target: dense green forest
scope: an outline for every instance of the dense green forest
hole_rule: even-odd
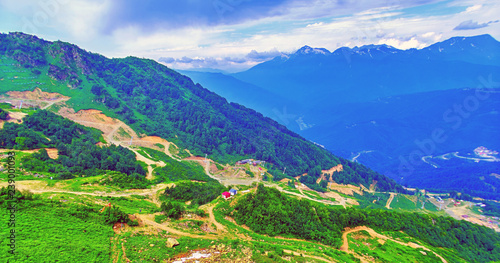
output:
[[[8,116],[8,113],[2,109],[0,107],[0,120],[6,120]]]
[[[238,224],[244,224],[256,232],[273,236],[278,235],[290,236],[318,241],[325,244],[339,247],[341,243],[341,234],[344,228],[365,225],[383,231],[402,231],[433,246],[451,248],[456,249],[461,257],[472,262],[483,262],[500,260],[500,236],[494,230],[465,221],[458,221],[453,218],[414,213],[403,213],[377,209],[366,209],[329,207],[322,204],[314,203],[304,199],[297,199],[286,196],[274,188],[269,188],[259,185],[256,193],[247,195],[238,202],[234,209],[233,215]]]
[[[196,214],[202,217],[208,216],[207,215],[204,210],[198,209],[199,206],[209,203],[221,195],[221,193],[229,189],[216,181],[212,181],[204,183],[184,181],[177,184],[175,186],[167,187],[164,192],[161,199],[165,201],[161,203],[161,209],[164,215],[159,217],[161,219],[165,217],[175,219],[179,219],[186,210],[189,209]],[[190,201],[190,204],[186,207],[185,202]]]
[[[439,163],[440,169],[436,169],[431,166],[421,166],[418,170],[418,176],[413,177],[409,177],[405,183],[409,187],[414,187],[416,185],[434,192],[440,192],[444,191],[449,192],[454,190],[459,192],[486,199],[500,199],[500,180],[493,175],[499,172],[499,166],[497,162],[482,162],[479,167],[474,161],[466,162],[459,159],[451,159]],[[454,178],[460,178],[460,180],[451,180]]]
[[[164,192],[165,196],[174,200],[185,202],[190,200],[192,204],[201,205],[208,203],[220,196],[223,192],[229,190],[218,182],[199,183],[193,182],[183,182],[175,186],[166,188]]]
[[[60,87],[54,90],[68,96],[81,90],[78,97],[67,102],[85,101],[104,111],[114,117],[119,117],[139,132],[162,137],[173,141],[184,148],[190,148],[195,155],[207,154],[217,162],[230,163],[243,158],[251,158],[263,160],[275,166],[272,172],[287,168],[287,174],[294,176],[304,173],[316,166],[326,170],[340,163],[348,164],[354,169],[347,169],[342,177],[346,181],[351,179],[368,186],[374,179],[378,181],[380,190],[393,190],[398,186],[394,181],[361,166],[339,158],[290,131],[285,127],[255,111],[234,103],[228,103],[225,99],[193,82],[188,78],[152,60],[129,57],[122,59],[109,59],[97,54],[87,52],[74,45],[62,42],[48,42],[33,36],[20,33],[0,34],[0,55],[18,62],[18,67],[30,70],[37,76],[48,76],[72,88],[64,89]],[[83,107],[75,102],[74,107]],[[276,179],[282,176],[276,173]]]
[[[152,183],[145,178],[141,176],[137,177],[130,176],[126,174],[115,171],[107,172],[107,176],[98,183],[102,185],[113,186],[117,186],[124,189],[144,189],[149,187]]]
[[[26,157],[22,161],[22,167],[30,171],[45,172],[57,174],[60,179],[67,179],[79,175],[94,176],[107,170],[120,172],[141,180],[145,175],[145,171],[136,160],[133,152],[123,147],[114,145],[102,147],[95,144],[101,139],[101,132],[97,130],[83,126],[50,112],[43,110],[39,110],[34,113],[23,118],[23,124],[5,123],[4,128],[0,130],[0,147],[10,149],[34,149],[42,147],[53,147],[57,148],[59,156],[54,160],[49,157],[45,149]]]

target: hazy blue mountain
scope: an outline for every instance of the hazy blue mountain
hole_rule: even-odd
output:
[[[473,88],[498,88],[500,79],[500,43],[487,34],[474,37],[457,37],[420,49],[401,50],[385,45],[369,45],[352,48],[340,48],[334,51],[306,46],[291,55],[282,55],[243,72],[230,75],[246,83],[234,84],[233,89],[248,89],[248,83],[278,95],[271,98],[270,105],[287,105],[287,124],[272,114],[271,117],[338,155],[358,161],[405,184],[418,187],[460,190],[469,186],[471,190],[484,196],[491,194],[499,196],[500,180],[488,175],[495,173],[500,174],[500,162],[475,161],[449,155],[447,159],[438,157],[445,154],[459,152],[458,156],[473,157],[473,150],[481,145],[494,150],[500,150],[500,140],[497,135],[500,130],[500,94],[490,91],[486,100],[479,100]],[[414,155],[411,172],[405,170],[400,157],[408,160],[410,154],[420,149],[415,142],[430,139],[434,129],[443,129],[446,133],[446,141],[436,144],[434,148],[426,154],[426,163],[422,160],[420,155]],[[249,103],[244,104],[266,112],[265,106]],[[198,78],[199,82],[213,90],[217,88],[206,84],[206,79]]]
[[[459,60],[477,64],[492,65],[500,66],[500,47],[499,42],[489,35],[479,35],[481,36],[467,37],[455,37],[442,42],[437,43],[423,49],[419,53],[430,59]]]
[[[401,50],[385,45],[373,45],[351,48],[341,48],[331,53],[323,49],[313,49],[307,46],[288,56],[280,56],[240,73],[232,74],[236,78],[261,87],[298,103],[306,107],[314,107],[319,104],[327,104],[345,102],[361,102],[389,96],[431,91],[471,87],[475,87],[480,84],[479,77],[492,75],[496,76],[500,75],[500,66],[497,58],[500,53],[500,43],[486,35],[472,38],[455,38],[442,42],[421,50],[412,49],[408,50]]]
[[[202,83],[203,86],[213,92],[225,98],[230,102],[234,102],[251,108],[286,125],[286,121],[280,120],[280,114],[284,108],[289,107],[297,108],[301,106],[290,101],[272,92],[252,84],[242,81],[231,76],[220,73],[178,70],[183,74],[191,78],[196,83]]]
[[[497,135],[500,130],[500,94],[498,90],[481,93],[478,98],[475,89],[457,89],[395,96],[369,102],[332,105],[322,107],[330,114],[315,117],[311,119],[315,126],[301,132],[303,136],[320,143],[336,154],[364,164],[395,179],[401,183],[419,187],[461,190],[468,184],[477,183],[471,190],[500,193],[486,184],[493,185],[479,178],[500,172],[500,162],[476,161],[457,157],[452,154],[458,152],[458,156],[470,158],[476,157],[472,151],[481,145],[493,150],[500,150],[500,140]],[[437,131],[443,132],[436,141],[432,136]],[[438,156],[453,153],[443,159]],[[491,178],[495,182],[500,186],[500,180]],[[472,177],[474,179],[464,180],[464,176]],[[441,182],[436,185],[430,182]],[[421,159],[427,155],[426,161]],[[471,102],[477,100],[477,105]],[[496,156],[500,161],[500,156]]]

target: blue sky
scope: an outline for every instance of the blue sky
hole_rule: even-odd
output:
[[[468,36],[482,34],[490,34],[498,40],[500,36],[500,0],[458,0],[454,1],[420,0],[200,0],[142,0],[0,0],[0,32],[21,31],[34,34],[48,40],[61,40],[74,43],[87,50],[100,53],[110,57],[124,57],[130,55],[155,59],[172,67],[181,69],[198,68],[215,68],[230,71],[242,70],[283,53],[290,53],[305,45],[333,50],[342,46],[354,47],[369,44],[387,44],[401,49],[421,48],[454,36]]]

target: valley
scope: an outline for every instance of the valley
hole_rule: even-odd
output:
[[[278,105],[261,111],[268,112],[269,116],[308,139],[322,145],[336,155],[365,165],[383,174],[408,187],[432,188],[444,191],[470,191],[467,193],[488,198],[498,199],[497,186],[499,182],[482,183],[479,177],[498,172],[499,167],[498,158],[489,158],[469,156],[479,145],[494,150],[500,148],[496,133],[500,126],[498,112],[500,99],[497,87],[497,79],[493,73],[490,77],[484,76],[474,77],[479,81],[475,85],[465,88],[464,84],[457,85],[455,89],[415,92],[411,91],[406,94],[388,95],[381,94],[379,98],[366,101],[356,102],[321,103],[314,99],[304,100],[304,96],[297,95],[296,99],[305,102],[296,106],[278,99],[271,105]],[[219,77],[210,81],[200,77],[199,82],[211,90],[213,85],[223,86],[224,81],[218,81]],[[290,59],[283,63],[292,65],[309,62],[314,66],[317,58],[304,56],[305,62]],[[456,152],[458,156],[446,162],[434,158]],[[269,79],[268,90],[273,91],[273,85],[282,86],[279,79]],[[249,107],[255,107],[261,110],[259,105],[240,100],[234,100]],[[333,85],[317,91],[322,93],[341,88]],[[296,121],[299,117],[307,125],[307,129],[300,128]],[[467,187],[461,181],[474,181],[474,188]],[[278,65],[269,62],[266,66],[273,70],[277,70]],[[463,104],[477,102],[473,108],[467,106],[467,111]],[[348,94],[338,94],[336,98],[348,97]],[[479,171],[479,176],[471,176],[472,171]],[[336,62],[332,58],[324,57],[325,61]],[[462,108],[461,115],[455,108]],[[324,78],[331,79],[325,72]],[[360,61],[360,66],[367,62]],[[458,171],[458,175],[450,176]],[[307,87],[313,84],[303,84]],[[484,96],[477,96],[478,92]]]
[[[173,187],[179,182],[154,184],[145,189],[122,189],[114,187],[104,186],[100,183],[104,177],[84,177],[66,180],[55,180],[42,175],[43,179],[39,179],[29,173],[20,177],[30,180],[16,180],[16,189],[25,193],[30,192],[36,195],[38,200],[53,200],[69,205],[86,204],[105,205],[108,201],[138,220],[138,226],[115,227],[110,249],[112,262],[127,262],[137,260],[180,260],[191,257],[202,257],[206,260],[216,262],[252,262],[266,259],[317,262],[373,262],[376,255],[383,255],[386,246],[406,252],[394,256],[393,260],[409,259],[414,256],[416,260],[430,260],[435,256],[443,262],[460,262],[459,258],[440,248],[434,247],[408,237],[402,238],[399,232],[379,232],[365,226],[346,228],[342,235],[343,243],[339,248],[328,246],[305,240],[294,238],[271,237],[255,233],[245,226],[237,224],[233,219],[223,215],[219,207],[243,198],[249,194],[255,194],[257,183],[263,183],[268,187],[277,189],[287,196],[310,201],[329,206],[354,207],[362,203],[379,208],[396,209],[400,211],[415,211],[443,216],[448,214],[460,219],[487,226],[499,231],[498,224],[483,224],[484,216],[467,209],[468,203],[464,203],[459,209],[450,206],[450,200],[445,200],[443,204],[446,208],[441,211],[436,208],[439,204],[432,196],[429,200],[422,197],[416,202],[400,206],[399,201],[414,199],[414,197],[402,194],[376,192],[376,182],[369,189],[352,185],[343,185],[330,182],[326,193],[317,192],[297,181],[292,188],[286,179],[279,182],[262,181],[262,176],[246,177],[225,171],[238,170],[247,170],[254,174],[265,173],[265,167],[243,166],[226,166],[222,171],[217,168],[218,164],[212,160],[199,157],[181,157],[168,151],[170,142],[158,137],[145,137],[130,141],[124,133],[118,134],[119,127],[129,134],[138,135],[129,126],[98,111],[88,110],[73,114],[67,114],[64,106],[59,112],[75,122],[101,130],[104,137],[113,144],[118,144],[133,151],[138,161],[142,161],[150,167],[162,167],[166,164],[143,151],[144,147],[161,151],[178,162],[195,162],[204,167],[205,174],[225,185],[237,186],[240,190],[238,196],[228,200],[219,197],[209,204],[198,207],[209,216],[203,217],[188,213],[178,220],[159,221],[162,194],[166,188]],[[367,238],[377,240],[379,248],[359,251],[359,231],[369,231]],[[343,170],[341,165],[322,171],[323,175],[322,180],[330,180],[334,174]],[[182,249],[166,248],[163,241],[168,237],[178,240]],[[436,207],[421,209],[419,202],[425,200]],[[149,180],[155,178],[154,169],[145,177]],[[11,151],[32,154],[40,149],[26,151]],[[390,198],[380,200],[380,196],[390,194]],[[5,187],[9,184],[0,181],[0,187]],[[465,219],[461,216],[466,214],[471,216]]]

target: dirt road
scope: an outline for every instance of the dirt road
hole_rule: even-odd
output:
[[[16,181],[16,190],[28,190],[33,193],[37,194],[44,193],[68,193],[78,195],[103,196],[121,197],[125,197],[135,195],[142,195],[140,196],[150,195],[155,196],[157,192],[166,188],[174,184],[159,184],[149,189],[135,189],[118,193],[114,192],[109,193],[105,192],[82,192],[56,189],[52,188],[47,188],[45,182],[41,181],[31,180],[26,181]],[[0,187],[6,187],[8,184],[8,182],[1,182]]]
[[[285,190],[281,187],[277,185],[273,184],[268,184],[270,183],[263,182],[263,183],[266,187],[270,187],[275,188],[281,192],[303,198],[313,201],[329,205],[341,205],[341,203],[335,203],[331,201],[327,200],[321,200],[315,199],[303,194],[299,194],[294,192],[290,192]]]
[[[370,236],[385,240],[390,240],[394,242],[404,246],[408,246],[414,248],[421,248],[426,251],[434,253],[436,256],[440,258],[443,263],[447,263],[447,262],[443,257],[432,251],[426,247],[423,246],[412,242],[406,243],[396,240],[395,240],[384,235],[380,234],[376,232],[372,229],[365,226],[359,226],[352,229],[350,229],[344,232],[342,236],[343,244],[340,249],[340,250],[351,254],[355,254],[354,253],[348,249],[348,242],[347,235],[354,232],[363,231],[367,231],[370,235]]]
[[[390,206],[390,205],[394,198],[396,194],[397,193],[390,193],[390,197],[387,202],[385,206],[387,209],[391,209]]]
[[[291,251],[291,250],[284,249],[283,252],[288,254],[292,254],[296,256],[301,256],[306,258],[310,258],[326,262],[336,262],[338,261],[334,261],[330,258],[324,258],[316,256],[307,255],[306,252],[298,251],[300,252],[295,251]]]
[[[134,215],[147,225],[153,226],[160,229],[167,231],[170,234],[172,234],[180,236],[185,236],[193,238],[202,239],[210,239],[214,240],[219,238],[217,236],[209,235],[197,235],[180,231],[169,227],[165,225],[157,223],[153,220],[152,220],[155,216],[151,214],[147,215],[140,214],[136,214]]]
[[[227,232],[226,228],[223,225],[216,221],[213,211],[213,209],[215,205],[210,205],[206,208],[208,208],[209,218],[210,222],[214,224],[216,226],[217,230],[223,232]]]

